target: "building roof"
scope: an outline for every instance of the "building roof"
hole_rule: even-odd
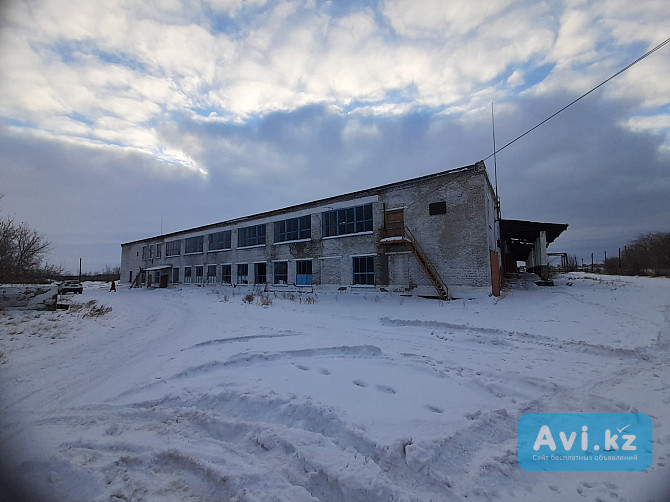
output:
[[[413,184],[444,176],[456,175],[469,172],[476,173],[483,173],[486,177],[486,172],[484,161],[480,161],[475,164],[454,169],[431,174],[370,188],[317,200],[287,207],[223,221],[173,232],[152,237],[148,237],[127,242],[120,244],[123,246],[155,239],[162,239],[179,236],[185,233],[196,232],[242,223],[246,221],[267,217],[270,217],[326,204],[333,203],[344,200],[378,194],[380,192]]]

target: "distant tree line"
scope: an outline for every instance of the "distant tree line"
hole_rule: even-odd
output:
[[[670,233],[651,233],[639,237],[627,245],[621,252],[621,260],[618,256],[606,258],[604,265],[605,272],[611,274],[662,276],[670,276]]]
[[[120,267],[118,266],[112,267],[107,264],[102,271],[94,272],[83,272],[80,277],[78,274],[62,274],[56,277],[57,280],[73,280],[71,279],[86,281],[99,281],[108,282],[113,280],[118,281],[120,278]]]

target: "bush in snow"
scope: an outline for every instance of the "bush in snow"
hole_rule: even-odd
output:
[[[267,306],[272,305],[272,299],[267,295],[261,295],[258,300],[258,304],[261,306]]]

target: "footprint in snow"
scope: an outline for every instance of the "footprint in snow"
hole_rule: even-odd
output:
[[[425,408],[432,412],[437,413],[442,413],[445,411],[441,408],[433,405],[425,405]]]
[[[383,385],[378,385],[374,387],[378,390],[378,391],[390,394],[396,394],[396,393],[395,389],[389,386]]]
[[[309,369],[310,368],[301,364],[299,364],[295,366],[297,367],[297,368],[304,371],[308,371]]]
[[[324,375],[330,375],[331,373],[331,371],[325,368],[320,368],[318,369],[319,373],[320,373]]]
[[[365,382],[360,380],[354,380],[353,382],[356,386],[363,387],[363,388],[368,386],[369,385]]]

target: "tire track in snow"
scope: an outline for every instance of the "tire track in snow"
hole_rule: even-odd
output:
[[[301,333],[286,333],[284,334],[278,334],[256,335],[243,336],[210,340],[198,343],[190,347],[181,350],[189,350],[208,346],[238,342],[245,342],[258,339],[268,339],[304,335]]]
[[[601,354],[639,358],[644,359],[648,357],[647,351],[650,347],[644,346],[629,349],[600,344],[594,344],[580,340],[564,340],[552,337],[524,332],[512,331],[495,328],[479,327],[468,324],[459,324],[437,321],[407,320],[387,318],[382,318],[381,322],[385,325],[403,327],[419,327],[430,329],[465,331],[476,338],[485,335],[493,335],[504,336],[509,342],[522,344],[527,343],[562,349],[566,346],[579,348],[586,352]]]

